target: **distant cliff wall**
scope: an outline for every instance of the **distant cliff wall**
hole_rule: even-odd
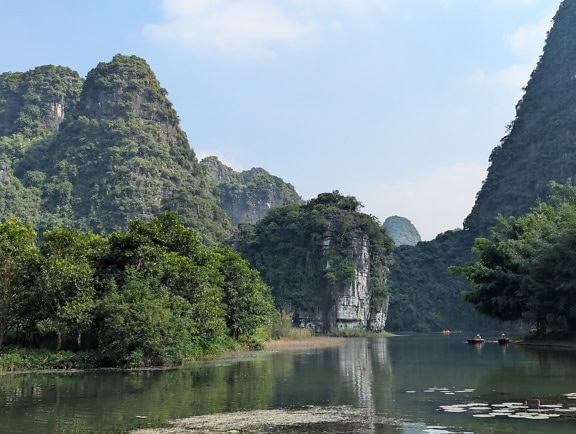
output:
[[[220,200],[220,205],[227,214],[234,225],[245,223],[257,223],[266,213],[272,207],[295,203],[300,204],[302,200],[292,185],[260,168],[253,168],[247,171],[237,172],[221,163],[215,156],[204,158],[200,163],[206,172],[216,194]]]

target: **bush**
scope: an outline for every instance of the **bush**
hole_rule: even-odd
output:
[[[18,347],[11,347],[3,349],[0,355],[0,371],[36,370],[55,369],[85,369],[99,366],[100,362],[97,354],[93,352],[80,352],[62,351],[56,352],[43,349],[26,349]]]

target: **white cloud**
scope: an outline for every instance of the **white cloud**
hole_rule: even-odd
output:
[[[214,48],[224,52],[260,55],[269,53],[271,44],[289,44],[298,42],[313,31],[313,26],[303,20],[299,20],[286,14],[274,1],[258,0],[188,0],[164,0],[163,4],[167,22],[159,25],[149,24],[144,27],[144,34],[150,38],[166,44],[171,43],[183,48]]]
[[[494,3],[498,5],[529,5],[534,4],[535,0],[494,0]]]
[[[402,179],[391,184],[367,185],[357,191],[363,191],[356,196],[365,206],[364,212],[377,216],[383,222],[388,216],[397,215],[408,218],[414,225],[419,232],[423,240],[431,240],[439,234],[452,229],[462,228],[462,223],[471,210],[475,202],[475,198],[487,173],[487,165],[473,164],[458,164],[450,166],[438,168],[428,172],[423,172],[409,178]]]
[[[544,17],[537,23],[520,27],[513,34],[508,37],[508,41],[513,52],[522,56],[532,61],[536,60],[541,53],[544,45],[546,34],[552,25],[552,15],[548,15]]]
[[[479,70],[474,72],[471,76],[470,82],[476,86],[507,90],[515,94],[521,93],[521,89],[526,85],[531,73],[536,65],[536,61],[534,64],[513,64],[505,68],[489,73]]]
[[[551,26],[551,21],[552,15],[548,15],[540,20],[535,24],[522,26],[517,29],[507,38],[511,53],[516,56],[516,62],[497,70],[489,72],[485,71],[475,71],[471,76],[471,83],[477,86],[503,90],[521,97],[521,89],[525,87],[532,72],[536,66],[539,58],[542,53],[545,42],[546,35]]]
[[[144,35],[158,42],[188,49],[214,49],[225,52],[243,55],[256,55],[271,54],[276,46],[285,45],[291,46],[306,41],[322,27],[322,16],[327,15],[343,17],[385,10],[392,0],[163,0],[164,24],[145,24],[143,31]]]
[[[287,4],[292,4],[301,8],[306,8],[315,10],[316,12],[323,13],[342,14],[346,15],[351,14],[361,14],[376,11],[383,11],[388,9],[393,0],[288,0],[283,2]]]

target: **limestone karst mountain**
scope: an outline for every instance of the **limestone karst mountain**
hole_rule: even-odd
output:
[[[179,124],[178,116],[160,83],[144,59],[134,56],[117,55],[109,62],[101,62],[83,78],[69,68],[49,65],[38,67],[28,72],[0,74],[0,218],[17,217],[41,230],[60,225],[103,233],[125,228],[131,218],[148,219],[166,208],[176,212],[185,224],[201,233],[206,242],[212,243],[226,240],[235,231],[232,222],[258,221],[270,207],[281,204],[299,202],[300,198],[291,185],[261,169],[238,173],[231,171],[229,179],[216,182],[210,161],[200,164]]]
[[[394,241],[396,246],[401,246],[406,245],[413,246],[420,242],[421,238],[419,232],[409,219],[399,216],[390,216],[384,220],[383,226],[386,230],[388,234]]]
[[[548,35],[543,53],[525,89],[525,94],[516,107],[516,116],[509,126],[508,133],[490,155],[490,166],[486,180],[477,196],[475,205],[464,223],[464,230],[441,234],[433,241],[399,249],[391,275],[390,328],[398,330],[439,330],[443,328],[462,329],[479,324],[483,319],[474,314],[460,300],[460,292],[469,288],[467,281],[448,274],[447,265],[459,265],[473,258],[471,248],[475,236],[489,236],[489,228],[495,224],[497,215],[501,214],[505,217],[522,215],[536,205],[537,201],[546,199],[548,183],[552,180],[562,183],[576,175],[576,0],[565,0],[561,4],[553,20],[553,26]]]
[[[271,288],[277,307],[283,312],[291,315],[296,324],[322,331],[351,328],[381,331],[386,325],[389,295],[387,281],[392,258],[393,242],[373,217],[358,211],[360,204],[354,197],[334,193],[324,193],[302,205],[294,204],[275,208],[237,241],[237,248],[261,274],[262,278]]]

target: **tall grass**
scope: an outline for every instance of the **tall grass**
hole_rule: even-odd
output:
[[[310,329],[294,327],[290,316],[278,312],[274,315],[271,327],[271,336],[273,340],[286,339],[305,339],[313,336],[314,332]]]

